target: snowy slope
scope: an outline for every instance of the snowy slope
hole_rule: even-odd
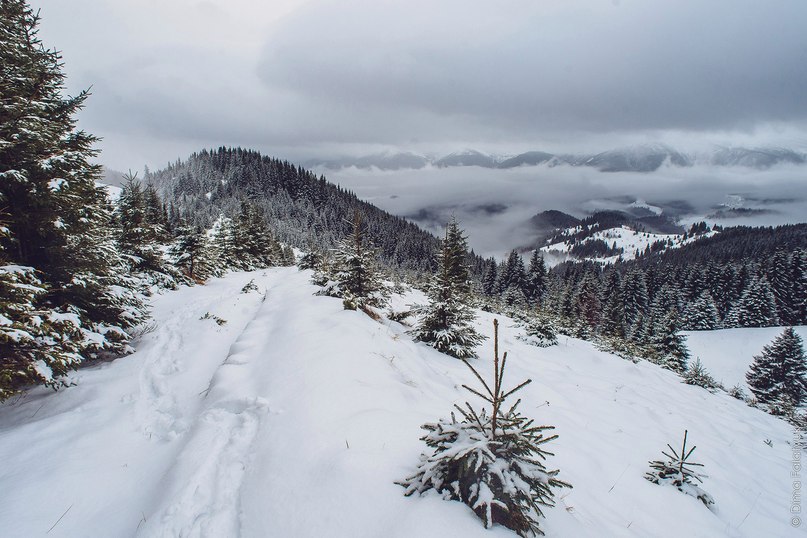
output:
[[[739,383],[747,395],[751,395],[744,376],[753,362],[753,357],[760,354],[764,346],[768,344],[784,331],[782,327],[770,327],[768,328],[747,328],[727,329],[715,331],[698,331],[684,332],[687,336],[687,346],[693,359],[699,358],[712,376],[728,389]],[[795,327],[796,333],[801,337],[803,341],[807,342],[807,326]]]
[[[22,400],[0,405],[0,481],[0,529],[9,537],[50,536],[143,536],[348,537],[515,536],[503,527],[487,531],[466,506],[436,497],[406,498],[394,481],[413,473],[422,449],[420,424],[448,415],[452,405],[469,399],[460,385],[475,383],[465,365],[411,340],[399,324],[343,310],[339,299],[313,296],[308,273],[282,267],[262,272],[233,274],[207,285],[165,294],[154,301],[155,331],[142,337],[134,355],[76,374],[76,386],[57,393],[37,389]],[[563,338],[558,346],[543,350],[521,343],[510,320],[502,319],[502,348],[509,351],[509,384],[529,376],[535,381],[522,391],[522,412],[556,428],[560,438],[546,447],[558,453],[548,463],[576,487],[565,491],[542,525],[548,536],[801,536],[790,525],[790,428],[786,424],[731,398],[682,384],[677,376],[648,363],[635,364],[598,351],[586,342]],[[698,448],[694,456],[710,476],[703,487],[718,501],[715,514],[695,499],[642,479],[648,460],[659,458],[666,443],[678,443],[686,427]],[[486,371],[492,360],[492,341],[480,347],[479,367]],[[252,278],[266,294],[239,294],[240,288]],[[479,328],[489,335],[493,316],[480,312]],[[228,321],[224,326],[200,317],[208,312]],[[399,306],[413,299],[397,297]]]
[[[623,250],[623,254],[617,256],[601,257],[588,257],[589,260],[608,264],[615,263],[618,259],[631,260],[636,258],[636,251],[642,252],[656,242],[670,242],[664,249],[678,248],[704,237],[714,236],[714,232],[696,236],[690,236],[685,239],[682,234],[661,234],[637,231],[627,226],[621,226],[595,232],[579,242],[584,244],[591,241],[603,240],[610,246]],[[552,259],[558,258],[562,259],[571,257],[570,252],[574,242],[567,241],[543,246],[540,250]],[[581,227],[567,229],[568,233],[573,234],[581,229]]]

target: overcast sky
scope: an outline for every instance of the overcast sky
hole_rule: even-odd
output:
[[[497,1],[213,0],[40,0],[31,3],[43,16],[40,35],[46,45],[63,51],[70,93],[92,86],[94,92],[81,116],[81,127],[103,138],[101,161],[114,169],[157,167],[204,147],[236,144],[293,159],[372,152],[387,149],[444,152],[467,147],[500,152],[540,149],[552,151],[608,149],[633,142],[658,141],[684,146],[715,144],[779,144],[807,150],[807,0],[501,0]]]

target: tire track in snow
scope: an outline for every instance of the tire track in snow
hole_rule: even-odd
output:
[[[252,446],[263,418],[269,411],[268,401],[256,395],[250,365],[256,357],[249,355],[254,343],[262,341],[272,320],[262,303],[257,312],[231,346],[227,358],[214,373],[205,397],[207,404],[189,431],[188,437],[166,482],[166,492],[140,532],[140,536],[159,537],[201,537],[238,536],[240,532],[240,491],[244,476],[251,460]],[[246,392],[254,395],[242,396]]]

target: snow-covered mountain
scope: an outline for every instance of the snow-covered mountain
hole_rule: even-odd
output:
[[[648,144],[612,150],[600,153],[578,162],[579,164],[596,168],[604,172],[622,172],[626,171],[639,172],[652,172],[663,166],[674,166],[681,167],[690,166],[694,163],[690,157],[667,146],[659,144]]]
[[[350,167],[363,168],[375,168],[382,170],[420,169],[429,165],[443,168],[475,166],[482,168],[494,168],[507,169],[540,165],[555,166],[591,167],[603,172],[631,172],[644,173],[653,172],[663,167],[689,167],[696,165],[719,167],[741,167],[763,170],[782,164],[801,165],[807,163],[807,154],[788,148],[774,148],[716,147],[709,151],[688,153],[664,144],[649,143],[612,149],[595,154],[581,153],[553,153],[533,150],[510,156],[494,155],[473,149],[467,149],[440,156],[430,157],[410,152],[387,152],[355,157],[343,157],[332,159],[316,159],[307,161],[305,166],[326,168],[331,170]]]
[[[472,373],[459,361],[411,340],[404,326],[381,316],[378,322],[359,312],[344,310],[339,299],[314,296],[308,273],[288,267],[233,275],[155,297],[153,329],[139,337],[134,355],[72,374],[75,385],[56,393],[42,387],[0,406],[0,456],[3,461],[0,512],[4,536],[297,536],[372,537],[514,536],[501,526],[487,531],[467,506],[432,495],[406,497],[395,482],[413,473],[423,449],[421,424],[449,415],[453,405],[470,399],[460,385],[474,382]],[[726,395],[683,384],[677,375],[644,361],[636,363],[599,351],[587,342],[565,337],[553,348],[536,348],[516,338],[523,332],[512,320],[501,318],[501,348],[509,352],[506,385],[531,377],[534,382],[521,391],[523,413],[555,428],[559,437],[545,447],[556,454],[547,463],[575,488],[564,491],[541,524],[548,536],[794,536],[790,521],[793,430],[786,423]],[[713,512],[694,498],[644,480],[649,460],[658,459],[668,443],[679,443],[685,429],[697,449],[693,456],[708,476],[702,486],[717,502]],[[475,364],[484,374],[491,368],[493,343],[486,341]],[[394,295],[393,308],[400,311],[422,295]],[[489,335],[493,314],[478,312],[477,329]],[[260,292],[240,293],[245,284],[254,279]]]
[[[497,162],[494,157],[472,149],[468,149],[463,151],[452,153],[434,161],[434,165],[440,167],[465,166],[476,166],[486,168],[492,168],[496,166]]]

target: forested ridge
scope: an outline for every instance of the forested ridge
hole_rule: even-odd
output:
[[[183,161],[179,160],[160,171],[146,173],[143,180],[155,186],[168,208],[169,221],[185,220],[207,228],[222,214],[231,216],[237,212],[243,200],[247,200],[263,215],[279,240],[305,250],[329,250],[350,234],[353,212],[360,211],[370,241],[380,249],[382,261],[394,268],[419,272],[432,269],[438,248],[437,238],[412,223],[381,210],[369,203],[359,200],[354,193],[328,182],[325,178],[287,161],[263,155],[254,150],[221,147],[215,150],[202,150]]]

